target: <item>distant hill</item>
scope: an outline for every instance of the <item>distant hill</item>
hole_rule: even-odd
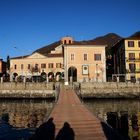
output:
[[[140,37],[140,31],[137,32],[130,36],[131,37]]]
[[[109,33],[103,36],[98,37],[92,40],[87,41],[90,42],[92,44],[94,44],[107,45],[106,50],[106,55],[107,55],[111,54],[111,50],[112,46],[122,39],[124,39],[122,37],[114,33]]]
[[[61,41],[56,41],[58,42],[55,42],[51,44],[38,49],[33,52],[33,53],[36,52],[40,53],[44,55],[46,55],[52,51],[52,50],[56,50],[54,49],[61,44]]]
[[[103,36],[101,36],[91,40],[81,41],[74,41],[74,44],[79,44],[84,45],[82,44],[95,45],[107,45],[107,49],[106,47],[107,53],[109,49],[110,50],[112,46],[120,40],[123,38],[118,35],[114,33],[109,33]],[[49,51],[56,49],[54,48],[61,44],[61,41],[57,41],[59,42],[55,42],[51,44],[38,49],[33,52],[38,52],[43,54],[46,55],[49,53],[51,52]]]
[[[105,35],[104,36],[98,37],[90,41],[95,42],[97,42],[101,44],[105,44],[109,46],[107,47],[111,47],[120,40],[123,38],[118,35],[114,33],[109,33]]]

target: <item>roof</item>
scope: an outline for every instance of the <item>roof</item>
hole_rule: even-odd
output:
[[[134,36],[126,38],[124,39],[131,40],[140,40],[140,37],[135,37],[137,36],[133,37]]]
[[[31,55],[23,55],[25,56],[21,56],[10,58],[11,59],[22,59],[27,57]]]
[[[107,49],[109,49],[117,42],[123,38],[119,36],[118,35],[113,33],[108,33],[110,34],[107,34],[103,36],[101,36],[91,40],[75,41],[71,44],[69,45],[103,45],[107,46]],[[56,50],[54,49],[63,43],[60,41],[56,41],[58,42],[55,42],[49,45],[47,45],[38,49],[33,52],[34,53],[36,52],[48,57],[61,57],[64,55],[62,54],[51,54],[49,53],[53,50]],[[25,55],[27,56],[22,56],[11,58],[12,59],[20,59],[28,57],[30,55]]]
[[[50,53],[46,56],[51,57],[63,57],[63,54],[62,53],[56,54],[52,54]]]

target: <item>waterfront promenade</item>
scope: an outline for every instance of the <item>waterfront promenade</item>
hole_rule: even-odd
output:
[[[116,140],[120,140],[122,139],[111,130],[113,129],[111,129],[104,124],[90,112],[81,102],[78,97],[73,90],[68,89],[64,89],[60,91],[60,93],[58,101],[55,106],[50,115],[50,118],[53,118],[53,122],[55,126],[55,134],[56,140],[58,139],[77,140],[105,140],[109,139]],[[61,138],[56,138],[59,137]],[[63,126],[63,130],[62,128]]]

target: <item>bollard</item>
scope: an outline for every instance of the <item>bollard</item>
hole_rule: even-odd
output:
[[[3,83],[3,77],[1,77],[1,83]]]

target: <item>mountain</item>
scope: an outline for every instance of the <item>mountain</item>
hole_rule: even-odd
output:
[[[49,54],[52,50],[56,50],[54,49],[61,44],[61,41],[56,41],[58,42],[55,42],[49,45],[47,45],[34,51],[33,53],[36,52],[40,53],[44,55],[48,55],[48,52]]]
[[[140,31],[137,32],[130,36],[131,37],[140,37]]]
[[[122,37],[114,33],[109,33],[103,36],[98,37],[92,40],[90,40],[91,44],[94,43],[102,45],[107,45],[106,50],[106,55],[108,55],[112,54],[111,51],[112,46],[118,42],[122,39],[124,39]]]
[[[92,40],[89,41],[93,43],[96,42],[97,44],[106,45],[108,46],[106,47],[111,47],[116,43],[122,39],[123,38],[118,35],[114,33],[109,33],[103,36],[98,37]]]
[[[109,33],[103,36],[101,36],[91,40],[75,41],[74,40],[73,44],[78,45],[107,45],[106,50],[107,54],[110,54],[110,50],[114,44],[118,42],[118,41],[122,39],[123,38],[118,35],[114,33]],[[61,44],[61,41],[57,41],[59,42],[55,42],[51,44],[38,49],[33,52],[38,52],[42,54],[47,55],[49,52],[50,54],[50,51],[55,49],[57,46]]]

